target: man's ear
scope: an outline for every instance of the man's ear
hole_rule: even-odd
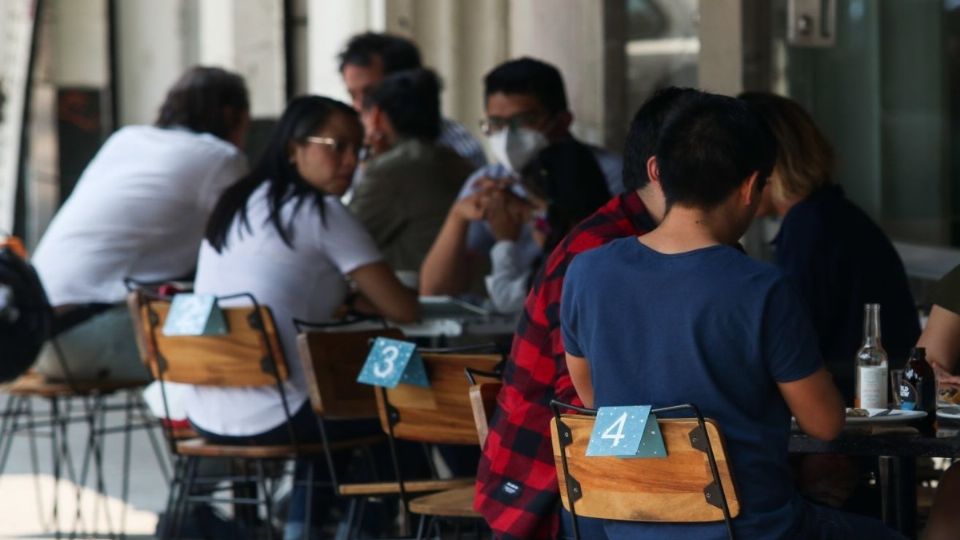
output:
[[[558,134],[558,136],[565,135],[569,130],[575,117],[571,111],[563,111],[556,116],[556,123],[552,131]]]
[[[750,206],[757,199],[761,196],[760,191],[756,189],[759,181],[759,172],[755,170],[739,188],[739,196],[741,203],[745,206]]]
[[[656,156],[651,156],[646,163],[646,171],[648,179],[652,182],[660,183],[660,179],[659,166],[656,159]]]

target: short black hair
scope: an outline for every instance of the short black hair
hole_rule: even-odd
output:
[[[767,126],[744,101],[726,96],[708,95],[672,116],[663,130],[656,152],[661,184],[668,208],[678,204],[704,209],[714,208],[730,195],[754,172],[758,172],[761,183],[770,175],[776,159],[776,145],[774,137]]]
[[[632,119],[625,142],[623,166],[623,185],[628,192],[644,188],[649,182],[647,171],[647,161],[654,155],[663,127],[670,116],[707,94],[696,89],[675,87],[671,86],[657,91],[641,105]]]
[[[528,94],[536,97],[547,111],[552,114],[568,111],[568,105],[564,82],[558,69],[551,64],[529,57],[524,57],[502,63],[485,75],[484,81],[485,91],[484,95],[485,99],[496,93],[513,94]]]
[[[441,83],[437,75],[429,69],[420,68],[390,74],[367,92],[362,105],[365,109],[375,105],[386,114],[395,130],[402,136],[435,139],[439,136],[441,130],[440,97]]]
[[[248,93],[244,80],[240,75],[215,67],[194,66],[186,71],[169,90],[159,110],[155,126],[163,128],[181,126],[197,133],[209,133],[222,139],[227,139],[249,112],[249,100]]]
[[[421,56],[417,47],[411,40],[398,36],[384,33],[366,32],[352,37],[338,56],[340,64],[339,68],[342,73],[346,65],[353,65],[367,67],[374,63],[374,57],[381,57],[384,73],[388,74],[421,67]]]

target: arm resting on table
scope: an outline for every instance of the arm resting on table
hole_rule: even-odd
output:
[[[822,367],[811,375],[795,381],[777,383],[783,397],[801,429],[810,436],[823,440],[830,440],[837,437],[845,425],[845,408],[839,392],[834,384],[831,375]]]
[[[402,285],[390,267],[385,262],[378,262],[359,267],[349,274],[365,297],[371,302],[380,314],[392,321],[400,323],[413,322],[419,318],[419,306],[416,292]]]

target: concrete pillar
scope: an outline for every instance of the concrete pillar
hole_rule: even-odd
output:
[[[476,135],[480,137],[479,120],[484,115],[483,77],[488,71],[508,57],[509,32],[507,0],[477,0],[470,2],[450,2],[446,0],[403,0],[388,2],[385,22],[387,31],[409,37],[419,44],[424,64],[438,72],[444,82],[442,101],[444,114],[461,122]]]
[[[167,89],[183,71],[187,64],[185,56],[187,36],[185,31],[186,23],[183,16],[186,6],[186,0],[124,0],[116,3],[118,26],[118,73],[120,125],[152,123]]]
[[[307,30],[308,86],[309,92],[334,98],[349,102],[349,96],[343,85],[339,72],[339,66],[336,56],[350,37],[357,33],[369,30],[381,31],[385,29],[385,0],[307,0],[307,12],[308,26]]]
[[[700,18],[700,40],[699,81],[700,87],[707,91],[735,96],[743,90],[744,73],[743,66],[744,51],[743,46],[743,0],[699,0]]]
[[[570,107],[575,117],[574,132],[582,139],[593,144],[603,144],[605,129],[605,85],[623,81],[621,77],[613,77],[608,81],[605,71],[604,52],[604,2],[583,2],[579,0],[522,0],[510,2],[510,57],[527,55],[543,59],[557,66],[564,76]]]
[[[283,3],[251,0],[202,0],[197,3],[199,19],[198,46],[197,50],[200,64],[218,66],[238,72],[246,79],[251,99],[251,113],[254,118],[275,117],[280,115],[286,103],[283,13]]]
[[[107,9],[107,0],[56,0],[52,6],[52,23],[49,29],[54,35],[51,43],[54,48],[52,56],[53,67],[52,74],[58,86],[103,88],[109,85]]]

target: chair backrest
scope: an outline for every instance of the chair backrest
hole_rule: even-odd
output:
[[[471,384],[469,388],[469,397],[471,405],[476,429],[481,447],[485,442],[489,431],[489,423],[497,402],[497,397],[502,387],[502,383],[498,382],[478,382],[475,384]]]
[[[563,506],[570,512],[572,496],[576,515],[595,518],[629,521],[664,522],[702,522],[725,521],[719,490],[714,488],[714,480],[703,436],[696,419],[658,419],[668,456],[664,458],[587,457],[585,453],[593,429],[595,417],[588,415],[561,415],[559,433],[556,418],[551,424],[553,448]],[[731,517],[737,517],[740,509],[721,434],[715,422],[707,419],[705,423]],[[567,442],[561,450],[561,441]],[[563,462],[565,452],[566,469]]]
[[[226,335],[196,336],[165,336],[162,330],[170,307],[170,300],[145,297],[142,303],[140,319],[146,330],[149,366],[154,377],[163,381],[199,385],[229,387],[274,385],[288,377],[288,371],[270,310],[266,306],[221,307],[228,330]]]
[[[479,371],[494,371],[502,356],[497,354],[436,353],[421,352],[430,387],[426,388],[403,384],[391,389],[379,388],[376,394],[381,423],[385,431],[400,439],[441,444],[457,444],[478,445],[478,437],[468,390],[469,384],[464,375],[465,369],[470,368]]]
[[[308,386],[312,409],[318,416],[328,419],[343,419],[376,418],[378,414],[374,387],[356,382],[370,348],[370,340],[379,337],[403,340],[405,335],[395,327],[375,330],[355,331],[311,331],[300,333],[297,339],[300,359]]]
[[[141,359],[149,370],[151,350],[148,344],[148,326],[144,324],[143,295],[140,291],[135,290],[128,292],[126,300],[127,307],[134,329],[135,340]]]

